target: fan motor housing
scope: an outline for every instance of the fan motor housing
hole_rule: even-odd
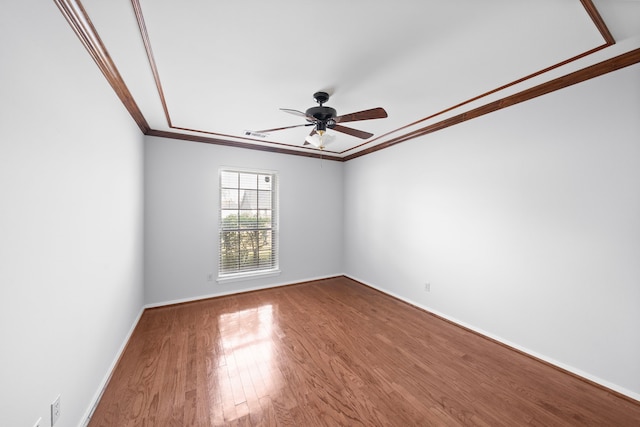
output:
[[[337,114],[336,110],[330,107],[322,106],[318,106],[316,107],[312,107],[306,110],[306,115],[311,116],[320,121],[324,122],[334,118]]]

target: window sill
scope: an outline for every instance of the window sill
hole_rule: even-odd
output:
[[[280,275],[281,271],[279,270],[271,270],[260,272],[253,272],[243,273],[223,276],[216,279],[217,283],[221,284],[254,279],[267,277],[271,277]]]

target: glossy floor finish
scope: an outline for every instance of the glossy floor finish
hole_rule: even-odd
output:
[[[89,426],[319,426],[395,426],[456,425],[505,426],[528,425],[549,426],[562,425],[640,426],[640,405],[576,378],[344,277],[148,310],[143,315],[92,418]]]

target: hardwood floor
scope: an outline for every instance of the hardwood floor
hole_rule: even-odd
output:
[[[385,426],[446,425],[511,426],[526,425],[549,426],[565,425],[640,426],[640,405],[475,334],[344,277],[146,310],[115,370],[89,425],[96,426]]]

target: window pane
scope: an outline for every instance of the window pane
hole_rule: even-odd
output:
[[[237,172],[223,171],[221,173],[221,187],[226,188],[238,188],[238,178],[239,174]]]
[[[273,232],[270,230],[264,230],[260,232],[259,260],[261,265],[271,265],[275,262],[274,253],[274,248],[272,244],[272,240]]]
[[[269,191],[259,191],[258,196],[258,203],[257,207],[260,209],[271,209],[272,207],[272,193]]]
[[[258,227],[261,228],[272,228],[272,211],[270,210],[259,210],[258,213]]]
[[[258,194],[257,190],[240,190],[240,209],[256,209],[258,206]]]
[[[263,190],[269,190],[269,192],[272,188],[272,183],[273,179],[271,175],[258,175],[258,189]]]
[[[238,220],[238,210],[221,210],[221,227],[224,229],[236,229],[239,227]]]
[[[248,211],[242,210],[244,211],[240,211],[239,221],[238,222],[240,228],[256,228],[258,221],[257,211],[255,210]]]
[[[241,173],[239,174],[240,178],[240,188],[245,189],[256,189],[257,187],[257,175],[249,173]]]
[[[260,233],[260,246],[261,250],[269,249],[269,251],[272,247],[272,241],[273,231],[271,230],[261,230]]]
[[[221,189],[221,209],[239,209],[239,197],[238,190],[234,189]]]
[[[259,253],[259,233],[256,231],[242,231],[240,234],[240,268],[254,268],[258,265]]]
[[[220,270],[223,272],[235,271],[239,263],[239,234],[236,232],[222,232],[221,235],[220,262]]]

